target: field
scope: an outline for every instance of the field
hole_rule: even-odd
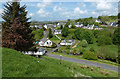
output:
[[[96,67],[88,66],[76,63],[69,62],[65,61],[62,60],[62,64],[60,64],[60,60],[55,59],[44,56],[41,58],[36,58],[31,56],[25,55],[15,50],[10,49],[6,48],[2,48],[2,68],[3,66],[2,71],[3,71],[2,74],[3,77],[117,77],[119,73],[103,69]]]

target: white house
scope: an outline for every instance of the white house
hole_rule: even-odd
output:
[[[55,27],[60,27],[62,25],[64,27],[66,23],[60,22],[61,23],[56,23],[58,24],[53,26]]]
[[[42,48],[41,48],[36,52],[35,51],[34,55],[44,55],[46,52],[46,50]]]
[[[46,29],[48,29],[48,26],[45,24],[43,27]]]
[[[41,48],[36,52],[30,51],[22,52],[23,54],[32,55],[36,55],[36,56],[40,55],[44,55],[46,52],[46,50],[42,48]]]
[[[95,22],[101,23],[101,20],[100,19],[96,19]]]
[[[82,27],[84,25],[78,22],[76,23],[72,23],[77,27]],[[71,22],[68,26],[70,29],[72,25],[72,24]]]
[[[42,46],[50,47],[53,43],[51,40],[43,38],[44,39],[40,40],[39,45]]]
[[[108,25],[116,27],[118,26],[117,22],[112,22]]]
[[[61,45],[72,45],[76,42],[73,40],[62,40],[60,44]]]
[[[94,23],[93,25],[89,25],[88,28],[89,29],[94,29]]]
[[[54,30],[54,34],[61,34],[61,30]]]

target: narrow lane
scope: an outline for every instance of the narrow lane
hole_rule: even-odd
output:
[[[92,66],[99,67],[109,70],[115,71],[118,72],[119,71],[120,73],[120,66],[119,68],[115,66],[105,64],[101,63],[95,62],[84,60],[72,58],[64,57],[62,57],[62,60],[71,61],[72,62],[79,63]],[[49,54],[46,56],[58,59],[60,59],[60,56],[59,55]]]

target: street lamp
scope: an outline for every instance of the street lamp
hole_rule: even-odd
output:
[[[61,54],[60,57],[60,63],[61,65],[62,56]]]

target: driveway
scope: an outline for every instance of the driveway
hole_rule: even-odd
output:
[[[109,70],[115,71],[118,72],[118,68],[120,73],[120,66],[119,68],[115,66],[104,64],[96,62],[89,61],[85,60],[78,59],[65,57],[62,57],[62,60],[70,61],[73,62],[83,64],[92,66],[99,67]],[[47,54],[48,57],[57,58],[55,59],[60,59],[60,56],[58,55],[51,54]]]

